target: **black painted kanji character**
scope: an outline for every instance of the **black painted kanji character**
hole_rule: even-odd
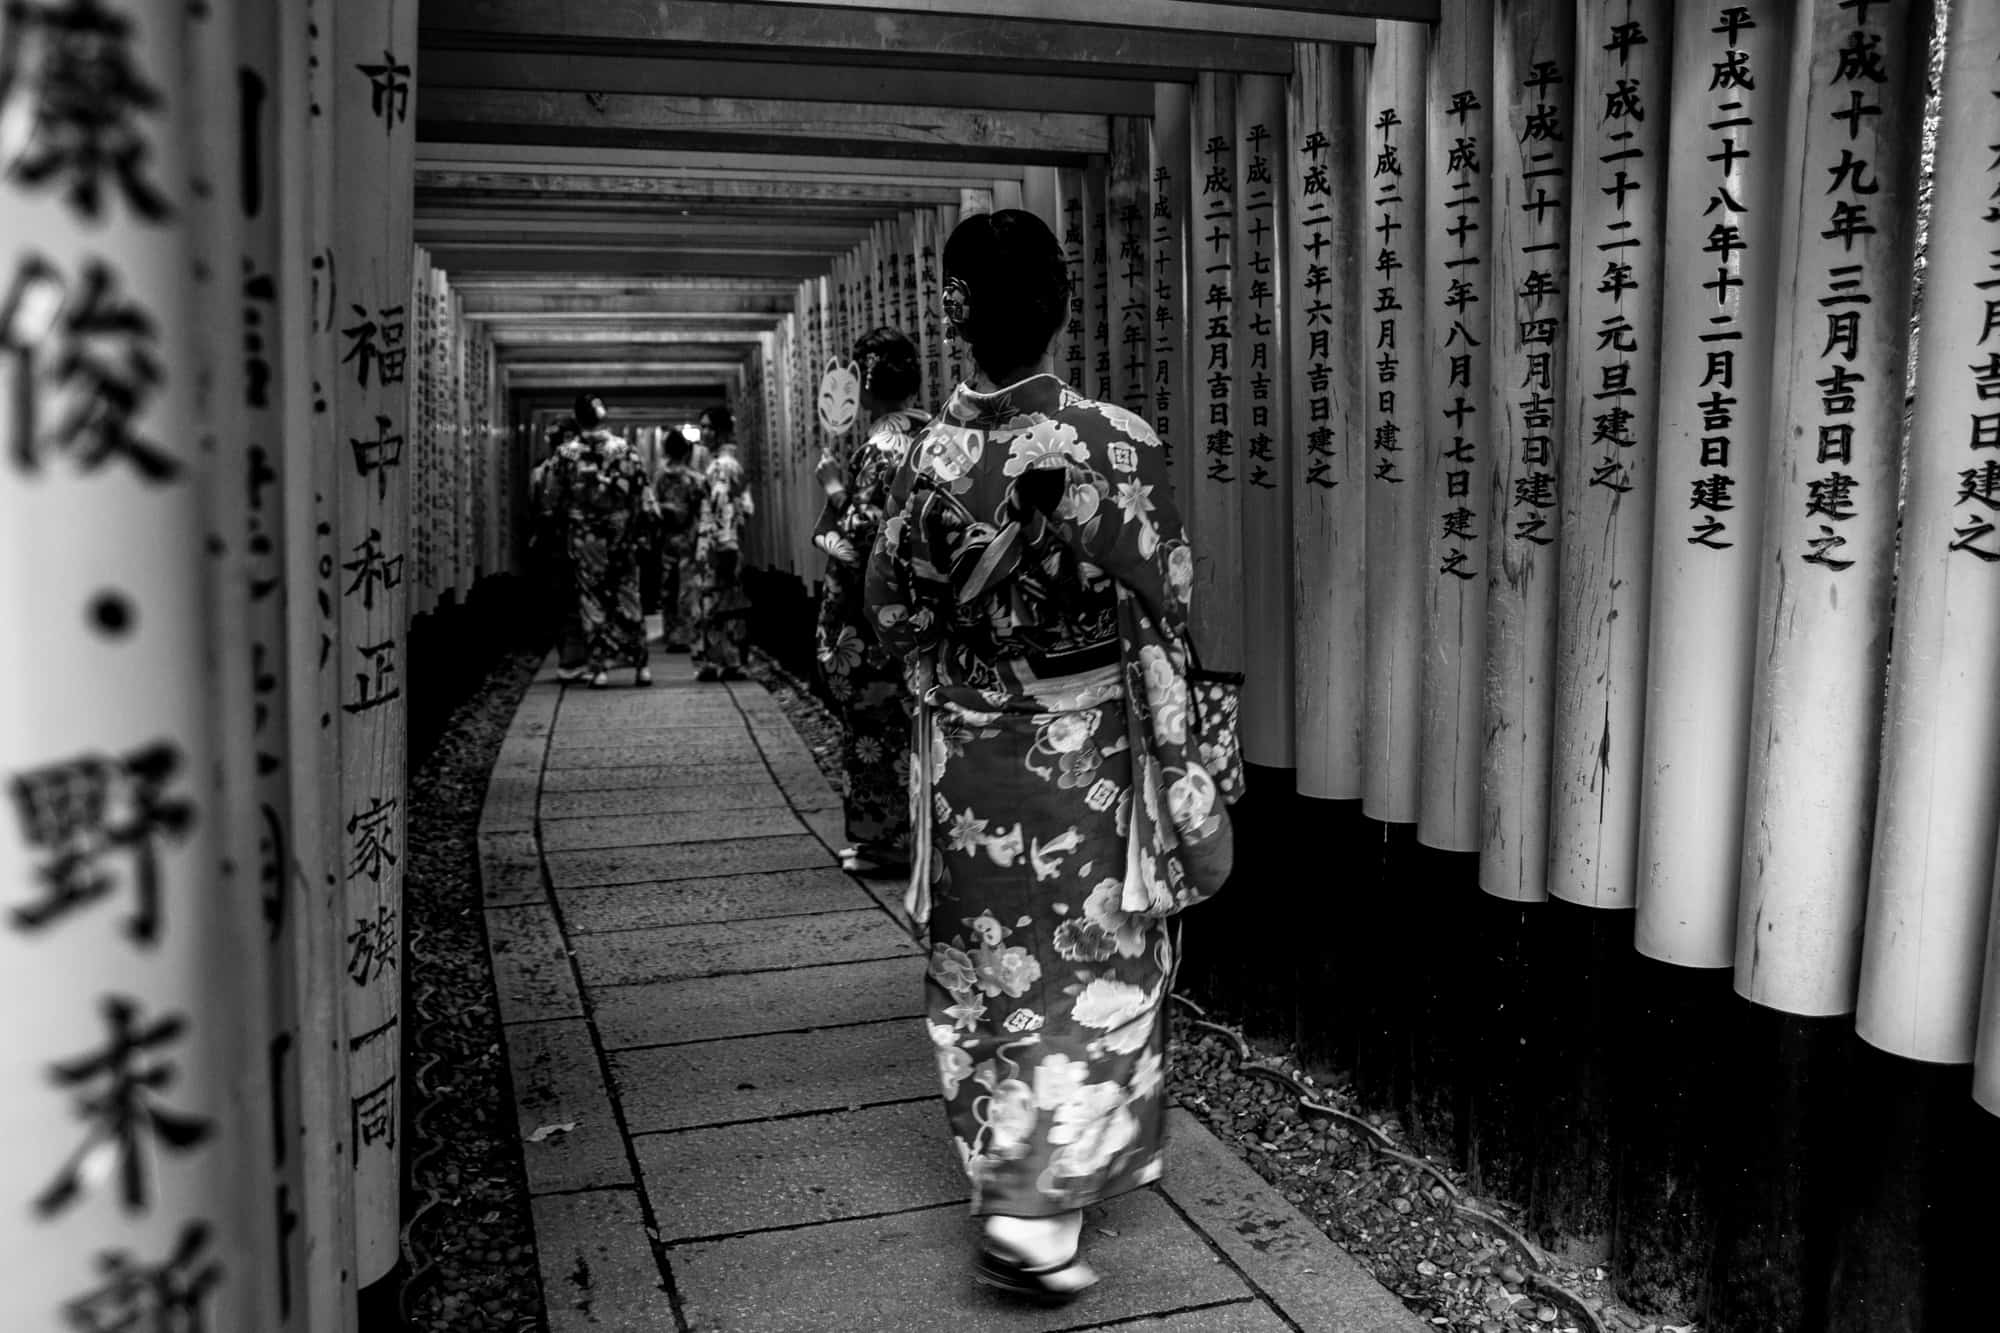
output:
[[[120,1201],[128,1213],[143,1213],[150,1204],[144,1142],[149,1136],[170,1153],[186,1153],[209,1139],[214,1126],[203,1118],[167,1111],[154,1104],[153,1097],[176,1082],[178,1071],[170,1062],[146,1058],[186,1035],[186,1019],[173,1013],[149,1025],[140,1024],[138,1003],[125,997],[109,996],[102,1003],[110,1038],[103,1050],[50,1066],[50,1081],[60,1089],[75,1089],[75,1111],[89,1128],[83,1143],[63,1164],[54,1182],[35,1199],[35,1212],[46,1219],[74,1203],[84,1188],[85,1164],[110,1156],[117,1172]]]
[[[1712,62],[1712,75],[1709,90],[1740,88],[1754,90],[1755,84],[1749,61],[1749,51],[1733,48],[1726,52],[1722,60]]]
[[[350,344],[347,355],[340,358],[340,364],[353,364],[355,382],[368,389],[368,369],[375,368],[377,384],[402,384],[410,359],[410,318],[401,306],[390,306],[369,319],[367,306],[350,306],[361,322],[340,331]]]
[[[1453,548],[1443,552],[1443,559],[1438,572],[1441,577],[1447,575],[1468,581],[1476,577],[1476,571],[1469,567],[1469,555],[1464,549]]]
[[[2000,462],[1988,460],[1979,467],[1959,472],[1960,486],[1955,505],[1971,502],[1979,503],[1990,509],[2000,509]]]
[[[85,472],[95,471],[114,457],[124,460],[148,482],[163,482],[179,476],[182,465],[141,434],[137,422],[162,382],[162,370],[155,353],[158,331],[149,313],[122,298],[116,275],[99,260],[86,263],[80,284],[71,284],[49,261],[32,254],[22,258],[0,309],[0,352],[11,357],[14,380],[12,426],[16,464],[26,472],[38,471],[45,453],[68,453]],[[42,411],[44,394],[52,400],[49,414]],[[45,415],[54,419],[43,429]]]
[[[357,471],[363,478],[373,473],[378,479],[378,498],[385,501],[390,468],[401,466],[404,441],[402,434],[391,434],[392,419],[386,416],[377,415],[378,436],[372,440],[350,438]]]
[[[354,928],[346,938],[351,950],[347,966],[348,975],[356,986],[365,986],[377,979],[386,971],[395,969],[397,961],[397,920],[395,911],[385,902],[377,905],[374,918],[358,917],[354,919]]]
[[[1732,475],[1720,473],[1708,473],[1692,478],[1690,508],[1720,512],[1735,508],[1731,493],[1735,481]]]
[[[1722,10],[1711,32],[1723,35],[1728,46],[1736,47],[1741,31],[1758,27],[1747,6],[1727,6]]]
[[[1602,49],[1616,54],[1621,67],[1627,65],[1632,48],[1650,43],[1640,23],[1632,21],[1614,23],[1609,39]]]
[[[391,687],[389,681],[397,672],[395,641],[391,640],[375,645],[357,646],[357,650],[367,662],[368,670],[355,673],[356,702],[342,705],[342,710],[353,715],[384,705],[400,697],[400,686]]]
[[[1859,484],[1856,478],[1843,472],[1835,472],[1825,476],[1808,479],[1807,515],[1820,514],[1836,521],[1844,521],[1855,517],[1855,505],[1854,492]]]
[[[1878,84],[1886,82],[1887,78],[1881,55],[1881,36],[1857,29],[1849,33],[1846,44],[1837,52],[1837,66],[1828,83],[1854,82],[1864,79]]]
[[[26,843],[50,855],[36,873],[43,897],[10,913],[14,925],[23,931],[40,929],[109,894],[115,883],[100,861],[113,850],[128,850],[134,859],[134,908],[125,925],[127,936],[144,945],[157,941],[161,922],[159,840],[183,836],[194,824],[194,804],[165,796],[180,767],[180,753],[164,741],[116,760],[89,755],[15,775],[9,785]]]
[[[1847,540],[1827,525],[1821,524],[1819,538],[1807,538],[1808,552],[1801,557],[1803,562],[1817,564],[1836,572],[1847,569],[1856,562],[1838,557],[1833,553],[1847,544]]]
[[[345,827],[354,841],[347,878],[352,879],[365,874],[373,881],[379,882],[385,867],[395,865],[398,859],[392,848],[394,830],[390,827],[399,803],[395,800],[374,799],[368,809],[352,816]]]
[[[354,549],[355,558],[341,567],[355,576],[343,595],[352,596],[359,591],[365,609],[373,609],[377,589],[393,589],[401,585],[406,556],[400,554],[392,557],[385,556],[382,547],[382,533],[372,527],[365,538]]]
[[[1726,529],[1726,524],[1712,516],[1705,516],[1702,520],[1695,525],[1686,539],[1689,544],[1698,545],[1714,550],[1731,549],[1734,545],[1733,541],[1720,540]]]
[[[157,1264],[140,1264],[126,1251],[104,1251],[96,1257],[100,1285],[62,1305],[64,1326],[76,1333],[203,1333],[208,1328],[205,1308],[211,1292],[222,1278],[222,1266],[205,1252],[212,1234],[209,1224],[196,1221],[184,1226],[172,1255]]]
[[[145,131],[145,119],[162,113],[164,103],[159,91],[146,80],[135,59],[133,25],[129,17],[109,10],[99,0],[9,0],[4,9],[5,33],[0,38],[0,118],[17,128],[4,167],[6,178],[22,187],[58,187],[76,212],[93,221],[102,217],[106,194],[115,189],[135,216],[149,222],[163,222],[172,212],[166,197],[148,174],[152,146]]]
[[[385,50],[380,65],[357,65],[357,69],[369,79],[371,87],[371,112],[384,122],[385,130],[392,132],[396,126],[407,120],[412,69],[397,60],[393,53]]]
[[[377,1087],[352,1098],[351,1105],[353,1147],[355,1159],[359,1159],[359,1149],[381,1142],[394,1149],[396,1124],[395,1104],[396,1076],[392,1076]]]

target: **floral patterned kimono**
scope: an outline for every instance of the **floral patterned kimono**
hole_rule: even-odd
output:
[[[755,510],[745,469],[733,450],[719,450],[706,469],[695,544],[696,618],[690,655],[699,669],[733,672],[740,670],[749,632],[748,615],[750,603],[742,581],[741,542],[747,520]]]
[[[880,863],[905,863],[908,853],[908,737],[911,712],[900,658],[882,647],[868,622],[865,607],[865,565],[881,525],[893,480],[923,419],[915,412],[901,411],[879,417],[849,461],[845,495],[827,504],[814,533],[814,544],[828,556],[817,625],[817,657],[827,688],[840,709],[842,722],[846,836],[863,854]]]
[[[549,507],[562,517],[578,612],[592,670],[602,672],[613,664],[645,667],[649,657],[641,596],[640,563],[655,506],[644,463],[625,440],[599,428],[559,448],[549,479]]]
[[[911,660],[918,707],[912,778],[912,919],[928,925],[927,1015],[952,1131],[972,1185],[974,1214],[1064,1214],[1160,1177],[1167,1000],[1176,963],[1165,918],[1218,889],[1230,863],[1230,823],[1192,747],[1183,639],[1193,570],[1157,437],[1139,416],[1074,394],[1049,374],[986,395],[961,386],[916,443],[894,486],[894,508],[870,559],[866,600],[884,643]]]
[[[699,581],[692,570],[697,540],[697,523],[706,482],[703,472],[690,461],[678,462],[668,459],[655,482],[655,494],[660,513],[660,600],[663,624],[663,642],[670,648],[688,647],[698,614]]]

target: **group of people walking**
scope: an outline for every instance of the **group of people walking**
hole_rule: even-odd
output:
[[[1059,1304],[1097,1280],[1080,1255],[1082,1209],[1161,1176],[1168,996],[1178,962],[1170,918],[1219,889],[1232,865],[1231,829],[1189,683],[1188,612],[1194,570],[1159,439],[1140,415],[1081,395],[1052,373],[1051,346],[1070,309],[1064,252],[1040,218],[1011,210],[968,217],[950,236],[942,258],[948,331],[969,349],[974,372],[933,414],[917,410],[918,352],[901,332],[878,327],[853,348],[870,427],[848,457],[822,459],[817,475],[827,497],[813,540],[827,558],[815,637],[822,684],[842,717],[848,867],[908,872],[908,915],[927,940],[926,1015],[952,1135],[983,1224],[974,1273],[982,1283],[1027,1299]],[[602,403],[578,400],[579,433],[552,460],[543,510],[563,523],[592,685],[622,662],[648,683],[637,562],[657,549],[669,633],[686,632],[705,680],[738,673],[743,645],[740,542],[751,499],[725,429],[706,465],[678,440],[656,479],[603,423]]]
[[[631,443],[607,429],[608,410],[597,395],[581,394],[575,400],[573,417],[554,431],[551,452],[530,477],[537,557],[561,610],[560,677],[605,689],[614,666],[630,667],[637,687],[652,684],[644,595],[649,561],[657,571],[666,649],[691,652],[700,680],[741,679],[750,604],[743,587],[740,545],[754,507],[727,408],[712,408],[701,414],[699,447],[678,430],[665,435],[660,473],[654,477]]]

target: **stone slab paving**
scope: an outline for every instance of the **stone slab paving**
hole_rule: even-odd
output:
[[[835,868],[825,866],[764,873],[679,880],[670,882],[588,887],[565,891],[559,895],[567,927],[572,934],[815,914],[852,907],[851,882]]]
[[[592,997],[599,1032],[606,1049],[670,1045],[784,1031],[822,1030],[896,1019],[916,1020],[923,1013],[921,960],[892,959],[794,968],[781,972],[760,972],[648,984],[593,988]]]
[[[752,873],[823,866],[828,862],[828,852],[816,836],[804,834],[790,837],[772,837],[720,843],[675,844],[545,853],[545,860],[553,886],[558,889]]]
[[[586,984],[595,987],[747,972],[779,972],[796,964],[919,956],[911,940],[872,905],[811,915],[578,935],[573,942],[578,968]]]
[[[922,1100],[854,1111],[638,1136],[633,1144],[663,1239],[670,1242],[766,1230],[776,1221],[789,1226],[893,1213],[963,1201],[966,1181],[956,1154],[939,1130],[945,1119],[938,1100],[926,1095]]]
[[[677,811],[546,820],[542,827],[541,846],[552,852],[573,850],[720,841],[797,834],[805,831],[798,817],[787,807],[769,807],[752,810]]]
[[[773,698],[753,683],[698,684],[684,655],[655,658],[653,689],[564,687],[547,663],[523,699],[489,783],[480,826],[485,913],[531,1194],[550,1333],[779,1333],[1125,1329],[1161,1333],[1278,1333],[1278,1329],[1411,1333],[1424,1327],[1193,1119],[1174,1112],[1167,1181],[1089,1211],[1090,1256],[1107,1278],[1074,1307],[1048,1312],[1005,1304],[968,1281],[974,1227],[936,1093],[935,1063],[921,1029],[923,955],[900,924],[901,882],[842,875],[834,860],[842,835],[839,798]]]
[[[617,1051],[610,1058],[614,1086],[632,1132],[732,1123],[933,1097],[937,1091],[937,1064],[920,1027],[904,1020],[838,1028],[838,1037],[822,1032],[764,1034],[723,1041]]]

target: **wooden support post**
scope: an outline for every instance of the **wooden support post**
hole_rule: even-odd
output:
[[[942,349],[942,380],[935,390],[939,406],[948,399],[958,386],[966,380],[968,372],[966,353],[962,340],[952,335],[943,319],[941,307],[937,311],[937,341]],[[942,300],[943,276],[942,260],[950,237],[961,221],[964,210],[943,205],[935,211],[934,240],[935,244],[934,275],[929,281],[935,298],[933,305]]]
[[[334,656],[340,684],[341,793],[351,1071],[349,1135],[356,1175],[358,1282],[365,1289],[388,1278],[400,1260],[402,886],[406,863],[406,587],[398,580],[355,576],[405,558],[408,548],[409,350],[417,4],[412,0],[364,0],[341,8],[335,26],[334,88],[335,218],[328,272],[334,288],[339,361],[332,392],[341,469],[340,561],[344,569]]]
[[[1546,897],[1560,521],[1558,475],[1567,457],[1564,397],[1571,340],[1567,294],[1570,284],[1571,98],[1576,76],[1576,6],[1509,0],[1495,17],[1494,185],[1538,206],[1495,209],[1492,378],[1495,433],[1487,554],[1487,675],[1482,783],[1481,888],[1496,897],[1529,903]]]
[[[1089,370],[1088,299],[1092,278],[1090,264],[1092,227],[1087,216],[1083,169],[1064,169],[1056,174],[1056,223],[1053,229],[1063,249],[1069,282],[1068,316],[1056,338],[1055,369],[1064,382],[1079,393],[1086,393]]]
[[[1421,443],[1429,421],[1422,325],[1425,197],[1425,82],[1429,32],[1414,24],[1379,22],[1366,111],[1371,165],[1365,190],[1369,226],[1375,237],[1366,260],[1373,290],[1363,337],[1365,426],[1372,447],[1367,507],[1367,692],[1364,740],[1364,808],[1371,819],[1411,823],[1417,818],[1421,660],[1426,523],[1422,505]]]
[[[1109,305],[1109,265],[1106,225],[1108,206],[1108,176],[1103,166],[1093,166],[1084,173],[1084,205],[1088,228],[1085,301],[1086,333],[1086,374],[1082,390],[1099,400],[1108,397],[1111,365],[1111,311]]]
[[[1667,145],[1666,13],[1661,5],[1586,5],[1587,40],[1581,47],[1576,91],[1579,180],[1574,217],[1569,319],[1575,338],[1569,363],[1565,432],[1571,465],[1560,470],[1561,524],[1548,888],[1551,895],[1586,906],[1624,909],[1635,905],[1647,642],[1655,503],[1653,480],[1658,447],[1664,191],[1656,187]],[[1623,23],[1637,23],[1651,36],[1643,49],[1618,38]],[[1701,331],[1689,327],[1683,341],[1695,347]]]
[[[1370,162],[1362,122],[1365,54],[1346,47],[1299,45],[1291,90],[1286,179],[1289,199],[1286,325],[1293,399],[1304,415],[1294,430],[1302,446],[1293,461],[1296,630],[1295,742],[1298,792],[1322,800],[1350,800],[1360,797],[1364,696],[1366,480],[1367,461],[1362,429],[1360,344],[1363,280],[1362,182]]]
[[[2000,468],[1987,466],[2000,442],[2000,375],[1993,371],[2000,289],[1989,288],[2000,231],[1989,198],[1995,186],[1991,145],[2000,138],[2000,12],[1954,7],[1947,32],[1915,400],[1907,457],[1880,783],[1856,1025],[1864,1040],[1894,1054],[1927,1061],[1964,1062],[1978,1054],[1981,984],[2000,825],[2000,697],[1991,687],[1992,664],[2000,655],[2000,541],[1988,516],[2000,498]],[[1978,1094],[1989,1109],[2000,1111],[1991,1046],[1979,1072]]]
[[[1111,373],[1104,390],[1106,398],[1142,416],[1148,412],[1146,382],[1151,307],[1149,298],[1147,148],[1145,121],[1125,116],[1113,120],[1104,232],[1107,237],[1108,308],[1111,321]]]
[[[1858,976],[1880,740],[1876,719],[1885,676],[1909,329],[1913,237],[1929,6],[1918,2],[1876,7],[1867,17],[1821,2],[1793,36],[1793,110],[1786,149],[1769,461],[1758,566],[1761,574],[1740,900],[1734,954],[1736,992],[1753,1001],[1801,1015],[1834,1015],[1852,1010]],[[1848,130],[1850,91],[1859,88],[1881,112]],[[1871,51],[1878,64],[1856,68],[1851,52]]]
[[[1232,336],[1235,364],[1232,409],[1237,434],[1243,553],[1241,596],[1244,624],[1243,746],[1247,762],[1279,769],[1295,768],[1294,712],[1295,698],[1293,544],[1293,439],[1289,366],[1283,340],[1289,302],[1285,175],[1289,152],[1285,82],[1272,75],[1243,75],[1237,79],[1235,114],[1235,250]]]
[[[340,474],[330,399],[336,365],[334,290],[326,268],[333,226],[333,68],[331,0],[283,0],[275,26],[280,52],[280,87],[296,91],[274,99],[278,145],[269,182],[278,195],[279,237],[273,392],[283,394],[281,487],[288,671],[285,712],[291,787],[291,901],[299,916],[294,976],[300,1035],[300,1156],[306,1184],[299,1214],[305,1250],[298,1297],[311,1333],[353,1333],[357,1317],[355,1181],[348,1135],[351,1108],[345,962],[347,933],[340,792],[339,666],[329,650],[338,635]]]
[[[9,349],[10,409],[0,439],[0,529],[13,557],[0,584],[0,737],[8,814],[0,823],[0,879],[13,903],[1,941],[0,989],[10,1013],[0,1118],[8,1127],[3,1322],[9,1328],[81,1327],[132,1309],[133,1289],[187,1293],[188,1317],[212,1327],[280,1328],[266,1020],[270,1001],[253,806],[222,804],[254,783],[248,689],[230,698],[214,684],[219,670],[246,681],[248,613],[237,556],[209,557],[210,535],[247,530],[235,194],[238,172],[233,31],[146,4],[106,0],[83,47],[56,9],[17,7],[5,19],[12,139],[0,183],[1,338]],[[118,169],[75,153],[61,96],[79,53],[120,75],[91,112],[117,117]],[[194,264],[226,258],[196,293]]]
[[[1024,182],[1019,179],[997,179],[993,184],[990,202],[990,211],[1019,210],[1025,208]]]
[[[1149,231],[1150,296],[1152,312],[1147,412],[1168,453],[1174,497],[1185,519],[1189,519],[1199,447],[1191,418],[1189,356],[1194,339],[1189,322],[1200,314],[1193,304],[1189,265],[1189,240],[1192,210],[1191,92],[1183,85],[1162,83],[1155,86],[1155,113],[1149,128],[1148,157],[1152,202]]]
[[[1733,961],[1756,596],[1756,526],[1762,513],[1781,192],[1791,5],[1769,0],[1738,6],[1705,2],[1675,11],[1674,71],[1710,71],[1709,79],[1683,79],[1672,108],[1660,369],[1657,477],[1654,486],[1653,570],[1638,857],[1639,948],[1650,956],[1690,966],[1728,966]]]
[[[320,1244],[307,1230],[317,1211],[307,1192],[328,1193],[341,1184],[307,1172],[307,1139],[319,1135],[304,1095],[320,1078],[305,1067],[321,1057],[302,1023],[306,1002],[298,987],[314,935],[305,917],[310,905],[295,878],[298,810],[295,782],[318,794],[315,755],[293,751],[287,692],[302,666],[290,655],[290,602],[309,599],[309,583],[287,580],[287,494],[299,457],[284,446],[295,423],[290,404],[305,403],[307,386],[287,362],[306,339],[286,308],[302,304],[304,244],[293,245],[287,229],[286,158],[294,149],[281,101],[298,97],[305,59],[305,17],[298,5],[241,4],[211,14],[209,22],[234,20],[240,36],[235,79],[222,82],[237,95],[229,121],[237,127],[227,180],[215,182],[239,218],[240,279],[226,284],[242,343],[229,351],[239,361],[243,411],[239,478],[249,521],[235,536],[249,611],[246,681],[258,826],[257,863],[266,928],[274,1185],[272,1232],[280,1263],[274,1275],[280,1330],[311,1330],[316,1326],[308,1252]]]
[[[926,413],[936,413],[952,389],[949,350],[940,303],[939,257],[945,238],[940,232],[941,220],[937,210],[922,210],[916,215],[917,319],[908,333],[918,348],[923,373],[923,388],[919,404]]]
[[[1064,233],[1064,210],[1068,203],[1062,196],[1058,168],[1046,166],[1029,166],[1024,170],[1020,185],[1021,197],[1015,206],[1037,215],[1059,236]],[[1064,173],[1080,172],[1080,168],[1064,169]]]
[[[1492,463],[1490,244],[1493,196],[1485,171],[1493,144],[1494,102],[1492,12],[1485,3],[1445,0],[1431,55],[1427,104],[1427,206],[1423,215],[1425,370],[1433,390],[1420,419],[1422,508],[1426,553],[1422,571],[1423,631],[1418,840],[1429,847],[1458,852],[1479,850],[1486,626],[1485,571]]]
[[[1200,451],[1193,465],[1192,492],[1185,503],[1195,566],[1191,632],[1198,651],[1208,668],[1229,671],[1244,670],[1244,610],[1242,600],[1241,428],[1234,411],[1234,384],[1244,370],[1233,339],[1235,194],[1234,76],[1203,73],[1197,83],[1192,108],[1190,173],[1201,184],[1194,192],[1189,264],[1189,319],[1199,327],[1191,342],[1191,433],[1200,439]]]

